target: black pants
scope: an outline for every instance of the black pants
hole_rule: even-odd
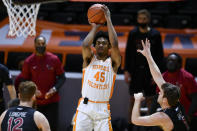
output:
[[[48,119],[51,130],[52,131],[57,131],[58,129],[57,130],[58,126],[57,127],[58,122],[57,124],[58,118],[58,103],[54,103],[50,104],[42,106],[38,105],[37,108],[37,110],[44,114],[46,117]]]

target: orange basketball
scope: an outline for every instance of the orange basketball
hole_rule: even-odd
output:
[[[90,23],[103,24],[107,21],[106,20],[104,14],[104,13],[101,7],[104,5],[99,4],[95,4],[91,6],[88,10],[87,17],[88,15],[88,20]]]

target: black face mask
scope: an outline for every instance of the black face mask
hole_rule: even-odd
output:
[[[37,45],[36,50],[39,54],[44,54],[44,53],[46,49],[46,47],[44,46],[38,46]]]
[[[142,28],[146,28],[148,24],[146,23],[138,23],[138,26]]]
[[[170,72],[176,72],[178,68],[178,64],[176,62],[172,61],[167,61],[167,65],[165,66],[167,66],[167,70]]]

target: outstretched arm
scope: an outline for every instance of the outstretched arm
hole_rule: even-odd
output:
[[[112,23],[109,8],[108,10],[107,6],[103,5],[102,8],[104,12],[107,23],[107,25],[109,36],[110,43],[112,48],[111,49],[111,55],[112,61],[114,64],[113,63],[114,72],[118,72],[117,71],[119,67],[121,62],[121,58],[119,49],[118,44],[118,40],[117,35]]]
[[[162,126],[162,122],[166,121],[165,120],[164,118],[165,118],[161,112],[158,112],[148,116],[140,116],[140,109],[141,101],[144,100],[143,94],[141,93],[136,93],[138,94],[134,94],[135,101],[134,104],[132,112],[132,123],[136,125],[151,126]]]
[[[92,27],[91,31],[90,31],[84,40],[82,44],[82,49],[83,63],[83,68],[85,68],[90,62],[93,55],[92,51],[91,50],[91,46],[93,42],[94,38],[98,28],[101,26],[99,25],[94,24],[96,23],[91,23]]]
[[[145,56],[148,62],[151,73],[154,80],[158,86],[161,92],[161,86],[165,83],[166,83],[162,76],[162,75],[158,67],[153,59],[153,58],[150,51],[150,42],[147,38],[145,42],[145,44],[143,40],[142,41],[143,50],[136,50]]]
[[[131,121],[132,119],[132,123],[136,124],[136,125],[140,123],[138,123],[140,116],[140,108],[141,102],[144,98],[142,93],[136,93],[138,94],[134,94],[135,101],[134,104],[132,112],[132,116]]]

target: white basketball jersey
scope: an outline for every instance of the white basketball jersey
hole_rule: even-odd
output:
[[[112,61],[110,57],[105,60],[106,61],[100,60],[99,60],[94,56],[91,62],[87,67],[83,69],[82,88],[82,96],[83,98],[87,97],[89,100],[96,101],[109,101],[110,97],[111,98],[116,77],[116,73],[114,73],[112,66]]]

